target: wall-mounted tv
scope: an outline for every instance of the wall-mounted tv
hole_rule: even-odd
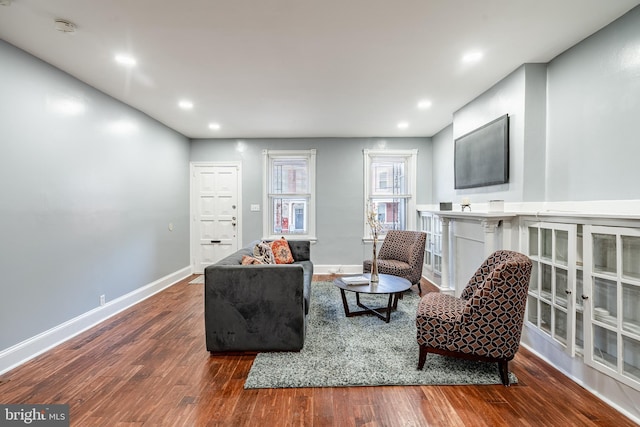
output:
[[[509,178],[509,118],[506,114],[456,139],[454,143],[454,155],[455,189],[462,189],[486,186],[507,183]]]

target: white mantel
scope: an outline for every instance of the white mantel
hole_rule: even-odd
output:
[[[429,206],[418,206],[419,214],[427,213],[437,215],[440,219],[442,227],[442,263],[440,287],[441,292],[459,295],[468,277],[462,281],[460,276],[465,274],[463,264],[457,265],[452,254],[466,251],[463,247],[465,241],[475,242],[475,246],[482,245],[482,252],[475,251],[475,257],[484,259],[496,250],[511,248],[512,234],[511,236],[512,221],[519,214],[510,212],[502,212],[444,211],[436,210]]]
[[[530,217],[554,221],[585,223],[597,222],[601,224],[614,224],[620,226],[637,226],[640,216],[640,200],[603,200],[597,201],[537,202],[505,203],[503,212],[489,212],[489,203],[472,201],[471,206],[472,211],[467,210],[463,211],[461,204],[453,204],[451,211],[441,211],[436,204],[416,206],[419,215],[428,214],[437,215],[442,223],[442,268],[440,284],[440,291],[459,295],[463,286],[475,270],[470,267],[474,262],[479,266],[484,259],[494,251],[500,249],[519,250],[519,241],[517,233],[513,233],[512,229],[516,230],[521,218]],[[457,256],[464,258],[462,262],[456,261]]]

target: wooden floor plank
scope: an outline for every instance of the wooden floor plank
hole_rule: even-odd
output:
[[[190,277],[0,377],[0,403],[69,403],[72,426],[273,426],[481,426],[631,426],[635,424],[525,349],[521,349],[510,366],[520,381],[509,388],[500,385],[476,386],[355,387],[245,390],[243,386],[255,355],[210,355],[205,351],[203,311],[203,285],[189,285]],[[422,291],[431,290],[425,283]]]

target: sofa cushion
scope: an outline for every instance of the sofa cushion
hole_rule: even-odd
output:
[[[249,248],[245,247],[229,255],[216,263],[216,265],[241,265],[243,256],[253,256],[253,247]]]
[[[291,250],[287,241],[283,236],[282,238],[274,241],[270,242],[270,246],[272,250],[276,264],[290,264],[294,262],[294,259]]]
[[[242,258],[241,264],[243,265],[262,264],[263,264],[261,261],[256,258],[252,256],[247,255],[243,255]]]
[[[263,241],[256,244],[254,248],[253,253],[254,257],[260,261],[265,264],[275,264],[274,254],[269,243]]]

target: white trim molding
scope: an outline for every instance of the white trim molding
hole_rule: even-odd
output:
[[[406,167],[405,173],[406,185],[406,194],[385,195],[386,198],[401,198],[407,200],[405,226],[407,230],[416,230],[416,215],[414,214],[416,210],[417,190],[417,163],[418,149],[395,150],[377,149],[363,149],[364,160],[363,177],[364,182],[363,231],[363,242],[372,241],[371,232],[366,220],[368,212],[370,200],[373,193],[371,186],[371,164],[373,159],[380,158],[387,158],[396,161],[400,159],[404,160]],[[379,195],[373,195],[376,197],[383,197]]]
[[[276,239],[282,236],[293,240],[302,239],[313,241],[317,241],[316,231],[316,149],[288,150],[263,149],[262,153],[263,157],[263,229],[262,233],[264,239]],[[271,226],[272,224],[271,187],[272,181],[271,166],[274,159],[303,159],[307,160],[308,170],[308,193],[303,196],[308,198],[309,205],[306,213],[307,233],[301,234],[278,233],[274,234]]]
[[[173,285],[187,277],[191,274],[191,265],[181,269],[109,302],[104,305],[91,310],[0,352],[0,375],[53,348],[132,306]]]

